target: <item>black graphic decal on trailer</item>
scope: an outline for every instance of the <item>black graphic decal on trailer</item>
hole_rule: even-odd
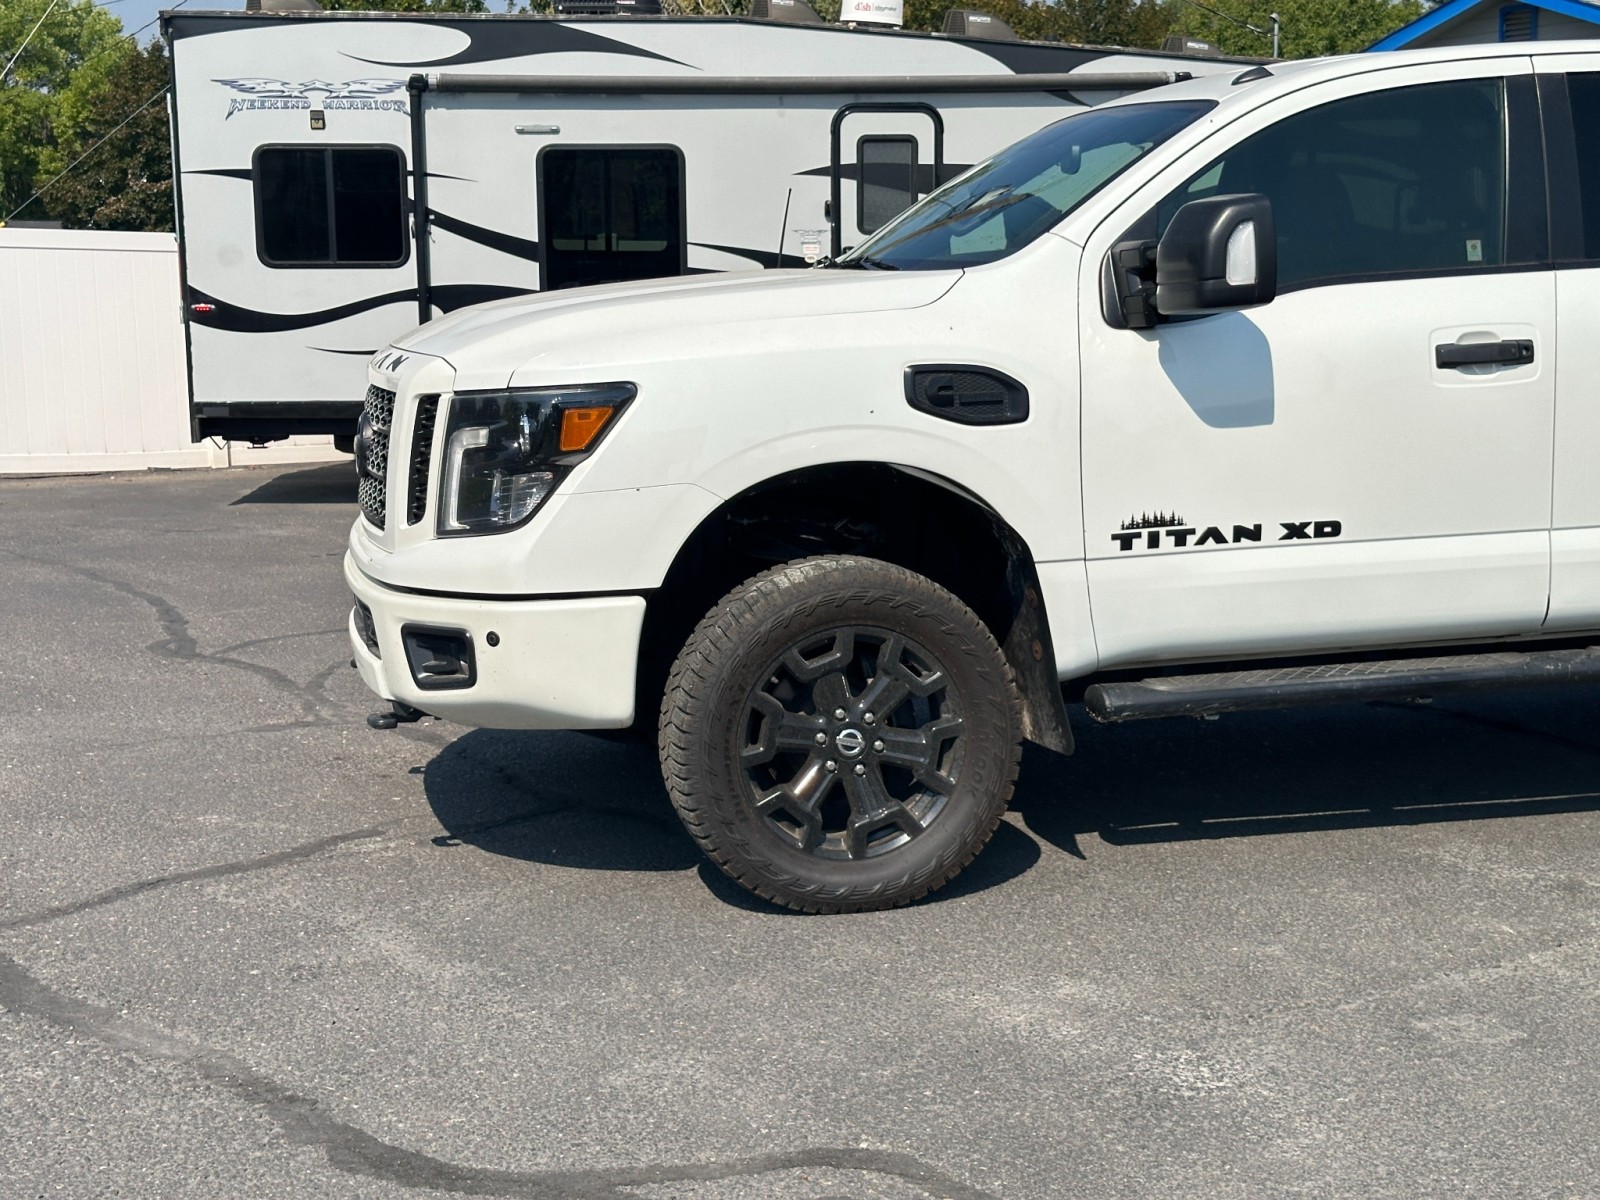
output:
[[[268,313],[233,304],[210,296],[190,286],[191,323],[230,332],[263,333],[292,331],[329,323],[397,303],[415,303],[415,290],[395,291],[334,307],[307,313]],[[532,293],[533,289],[481,284],[436,285],[432,290],[433,305],[446,312],[473,305]],[[196,306],[210,306],[206,311],[195,311]]]
[[[254,177],[251,168],[218,168],[216,169],[199,169],[185,170],[181,173],[186,176],[195,175],[237,179],[249,181]],[[474,179],[429,171],[426,176],[431,179],[446,179],[465,182],[478,182]],[[409,178],[415,173],[408,169],[405,173]]]
[[[483,21],[452,24],[451,29],[466,34],[470,42],[465,48],[450,55],[428,59],[384,60],[365,58],[346,52],[344,56],[371,65],[422,68],[456,67],[546,54],[579,52],[644,58],[697,69],[676,59],[558,21],[516,22]]]
[[[1070,48],[1063,46],[1033,44],[1022,42],[951,39],[953,43],[988,56],[1016,74],[1042,74],[1069,72],[1107,57],[1116,52]]]
[[[917,191],[926,193],[943,183],[951,180],[970,169],[973,164],[945,162],[942,166],[939,179],[935,180],[933,165],[929,163],[918,163]],[[847,182],[858,182],[860,174],[858,162],[853,161],[840,163],[840,179]],[[828,165],[795,172],[796,176],[829,178],[833,172]]]
[[[780,255],[779,252],[699,242],[689,242],[691,247],[716,251],[748,259],[765,269],[790,268],[806,268],[813,265],[803,257],[785,253]],[[714,268],[690,268],[684,273],[716,273]]]
[[[473,224],[448,215],[435,208],[429,208],[429,224],[476,243],[524,260],[537,263],[540,255],[539,241],[519,237]]]

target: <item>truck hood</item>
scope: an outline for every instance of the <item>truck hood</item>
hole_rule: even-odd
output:
[[[458,388],[504,386],[511,371],[528,364],[558,370],[593,363],[622,338],[667,332],[682,336],[703,336],[708,329],[721,325],[786,321],[810,317],[903,310],[930,304],[946,293],[960,277],[961,271],[913,272],[801,269],[718,274],[596,286],[530,295],[467,308],[420,327],[393,343],[398,349],[445,358],[458,372]]]

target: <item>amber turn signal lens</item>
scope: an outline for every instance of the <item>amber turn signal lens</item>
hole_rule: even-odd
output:
[[[586,450],[598,436],[613,413],[614,408],[607,406],[569,408],[562,411],[559,445],[561,453]]]

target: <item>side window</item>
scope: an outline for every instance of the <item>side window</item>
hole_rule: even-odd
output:
[[[1280,291],[1343,278],[1480,269],[1505,264],[1507,193],[1505,97],[1503,80],[1489,79],[1422,85],[1350,97],[1288,117],[1242,142],[1193,177],[1160,205],[1157,214],[1162,231],[1183,202],[1215,194],[1262,193],[1271,199],[1276,229]]]
[[[873,233],[917,201],[918,147],[916,138],[905,136],[864,136],[857,141],[857,157],[859,172],[857,207],[857,224],[861,233]]]
[[[393,146],[299,147],[260,147],[253,164],[258,253],[263,262],[272,267],[386,267],[402,265],[408,257],[404,158]]]
[[[681,153],[674,147],[553,147],[542,151],[538,162],[543,256],[543,288],[549,289],[680,275],[685,268],[684,177]]]
[[[1582,255],[1585,260],[1600,260],[1600,74],[1582,73],[1568,75],[1568,91],[1576,140],[1578,176],[1582,225]]]

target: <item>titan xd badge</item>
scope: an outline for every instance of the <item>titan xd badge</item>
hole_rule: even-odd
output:
[[[1130,551],[1138,547],[1152,550],[1259,542],[1268,539],[1280,542],[1339,538],[1342,534],[1342,522],[1338,520],[1316,520],[1277,522],[1275,528],[1259,523],[1201,527],[1187,524],[1182,517],[1172,514],[1158,513],[1154,516],[1144,515],[1123,522],[1120,531],[1109,535],[1121,551]]]

